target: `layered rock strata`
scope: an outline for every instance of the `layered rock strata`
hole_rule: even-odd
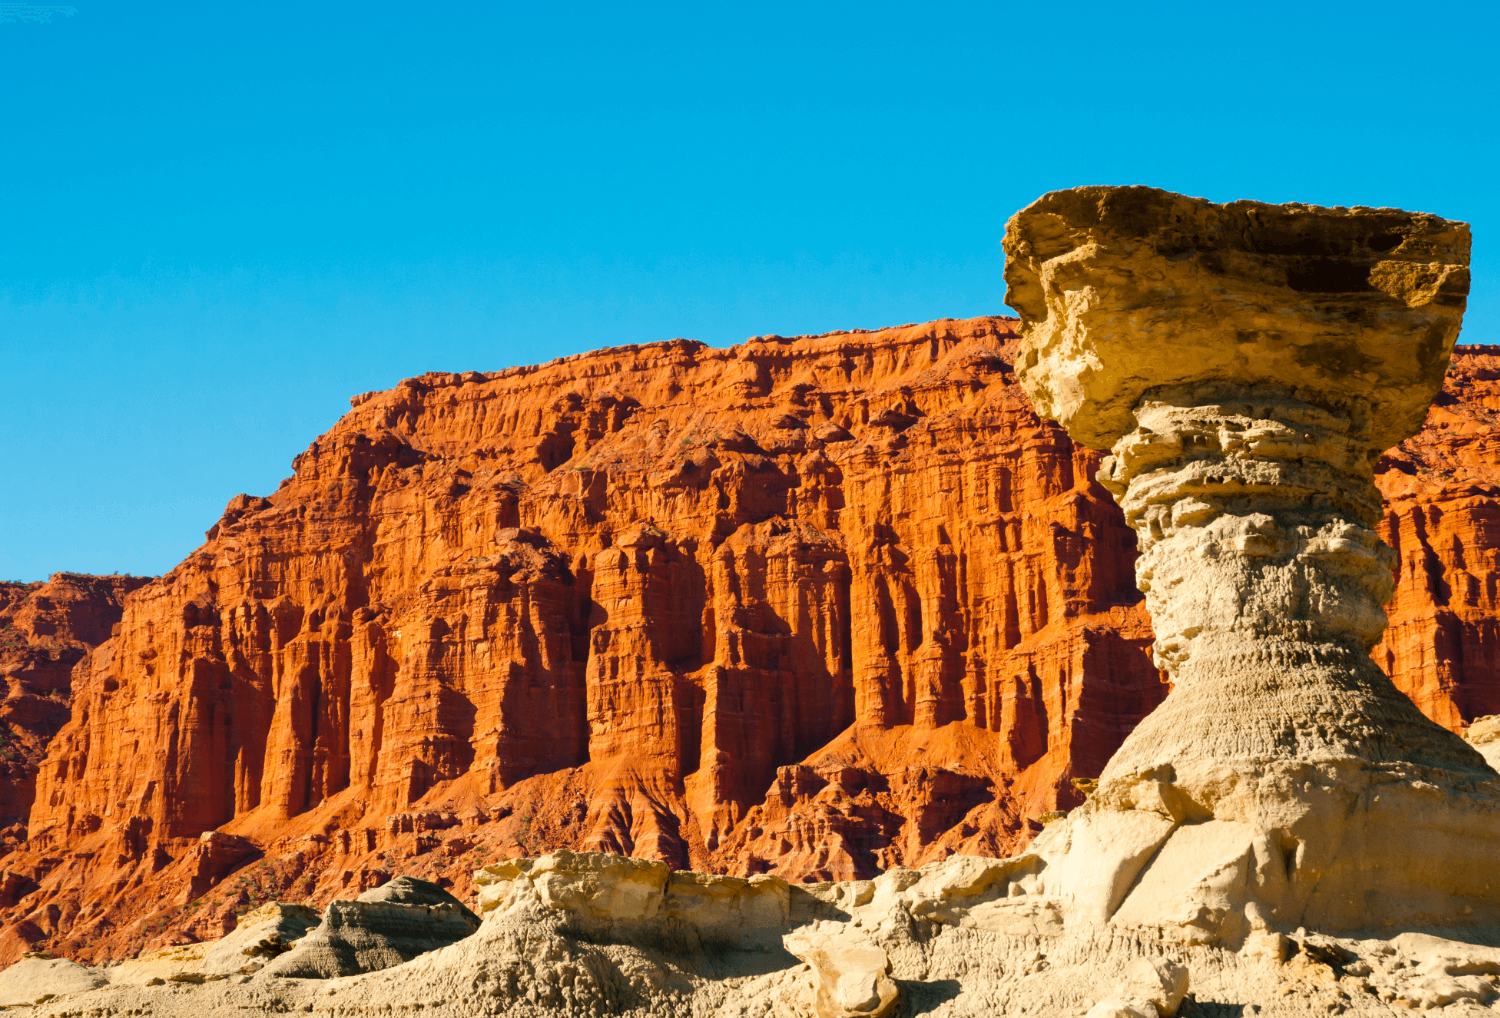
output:
[[[102,577],[59,572],[44,583],[0,583],[0,680],[5,684],[0,703],[0,837],[11,844],[25,838],[25,824],[33,804],[37,771],[50,741],[69,719],[73,669],[98,646],[108,641],[121,618],[125,596],[149,582],[149,578],[120,575]]]
[[[1422,431],[1386,454],[1376,465],[1376,481],[1386,503],[1378,531],[1398,556],[1395,594],[1386,607],[1391,622],[1372,657],[1430,718],[1455,731],[1480,717],[1500,713],[1500,591],[1493,578],[1500,574],[1500,348],[1479,346],[1456,347],[1445,381]]]
[[[319,914],[308,906],[292,903],[274,902],[255,909],[243,916],[233,931],[219,939],[147,952],[101,972],[111,984],[148,986],[182,983],[195,984],[254,973],[290,950],[321,924]]]
[[[1473,748],[1420,713],[1367,656],[1384,629],[1396,557],[1376,532],[1382,509],[1370,467],[1385,447],[1415,432],[1439,386],[1467,293],[1468,232],[1463,224],[1400,211],[1211,203],[1144,188],[1086,188],[1046,196],[1014,217],[1007,232],[1007,277],[1025,336],[1017,372],[1036,403],[1084,442],[1114,447],[1098,475],[1119,501],[1141,544],[1136,573],[1154,621],[1156,660],[1172,674],[1173,691],[1112,756],[1089,803],[1033,846],[1044,868],[1041,892],[1079,922],[1158,928],[1185,940],[1241,942],[1254,931],[1313,928],[1328,932],[1431,926],[1491,927],[1500,922],[1500,901],[1485,864],[1500,848],[1500,778]]]
[[[1006,243],[1029,343],[1020,364],[1040,403],[1091,437],[1119,429],[1100,475],[1142,537],[1137,572],[1158,623],[1154,652],[1174,678],[1173,693],[1120,745],[1097,782],[1079,782],[1091,797],[1019,855],[890,866],[873,880],[795,885],[768,874],[733,876],[681,872],[656,859],[568,851],[486,865],[473,876],[487,920],[475,935],[383,971],[330,980],[282,979],[269,968],[228,986],[87,989],[88,972],[59,972],[76,994],[41,1013],[197,1013],[217,1007],[281,1012],[557,1015],[725,1013],[830,1018],[1014,1013],[1139,1018],[1185,1013],[1388,1014],[1391,1007],[1473,1010],[1500,998],[1500,951],[1481,945],[1500,920],[1484,877],[1497,840],[1496,775],[1474,749],[1422,715],[1367,657],[1381,634],[1396,556],[1377,539],[1383,520],[1370,464],[1435,386],[1427,354],[1403,342],[1402,330],[1436,341],[1440,359],[1456,333],[1467,235],[1460,225],[1400,212],[1211,204],[1144,189],[1084,189],[1049,196],[1016,217]],[[1192,343],[1271,344],[1270,371],[1215,350],[1196,363],[1181,351],[1159,370],[1138,369],[1140,344],[1119,344],[1121,330],[1163,334],[1193,321],[1218,324]],[[1470,736],[1489,748],[1495,723],[1483,719]],[[646,856],[663,854],[664,832],[654,827]],[[1358,362],[1367,390],[1340,374]],[[14,978],[30,988],[41,974],[31,967]],[[1195,320],[1199,301],[1216,312]]]
[[[1015,343],[1008,320],[940,324],[739,348],[747,356],[778,349],[787,368],[770,361],[773,400],[720,396],[713,379],[743,369],[744,360],[716,351],[694,377],[695,412],[728,414],[785,472],[785,454],[769,454],[786,434],[776,396],[804,384],[800,372],[812,371],[820,391],[848,406],[850,441],[808,437],[839,471],[823,474],[827,504],[840,523],[837,542],[867,540],[864,519],[879,521],[888,498],[892,532],[900,537],[882,568],[896,593],[914,591],[896,615],[921,607],[925,633],[963,620],[963,685],[983,682],[989,698],[985,726],[969,719],[937,728],[874,722],[875,715],[783,765],[707,858],[689,847],[695,865],[744,875],[768,870],[792,880],[875,873],[875,868],[957,849],[1005,854],[1040,828],[1035,819],[1080,800],[1066,779],[1098,775],[1109,752],[1166,690],[1146,654],[1152,635],[1139,593],[1130,584],[1136,544],[1106,492],[1090,482],[1100,458],[1031,413],[1009,369]],[[401,808],[348,790],[284,820],[249,811],[206,838],[165,838],[151,810],[135,811],[79,790],[73,824],[38,829],[34,843],[19,824],[0,842],[0,964],[28,950],[57,949],[88,959],[218,937],[266,900],[350,898],[389,879],[393,862],[428,879],[471,891],[470,873],[481,859],[583,845],[598,819],[595,797],[618,802],[609,756],[550,771],[545,764],[493,793],[440,777],[420,798]],[[1386,498],[1376,531],[1399,552],[1390,625],[1373,657],[1399,688],[1446,728],[1500,711],[1494,585],[1500,531],[1500,451],[1494,417],[1500,411],[1500,359],[1493,348],[1459,347],[1425,429],[1374,464],[1377,485]],[[277,611],[298,617],[295,577],[310,576],[338,558],[318,549],[331,535],[362,533],[367,505],[423,508],[375,515],[382,535],[424,550],[410,567],[387,571],[379,587],[409,611],[424,610],[433,596],[424,556],[434,559],[472,512],[484,519],[485,485],[458,496],[437,452],[383,495],[336,497],[343,475],[323,461],[355,435],[342,424],[299,462],[299,474],[272,499],[309,519],[283,531],[268,511],[246,513],[253,500],[238,499],[203,554],[195,555],[167,584],[198,575],[207,593],[221,572],[199,572],[222,541],[259,548],[252,561],[265,593],[287,592]],[[79,733],[105,716],[104,740],[84,755],[63,746],[53,789],[68,802],[75,790],[139,758],[110,755],[141,740],[157,769],[189,735],[201,736],[204,697],[221,697],[220,686],[158,681],[166,635],[219,632],[172,612],[183,605],[153,585],[130,595],[143,603],[118,637],[91,653],[79,646],[72,702]],[[459,416],[434,420],[448,396],[520,414],[589,380],[594,387],[639,385],[640,375],[623,367],[680,347],[606,351],[484,382],[403,386],[414,442],[443,441],[451,464],[469,426]],[[688,412],[683,405],[653,404],[650,391],[632,389],[641,405],[593,447],[602,458],[591,482],[604,491],[581,533],[589,542],[636,518],[653,476],[672,476],[706,454],[698,442],[659,441]],[[469,745],[469,708],[419,713],[422,734],[386,740],[386,712],[401,705],[474,702],[488,659],[468,651],[416,672],[382,672],[398,697],[382,694],[379,747],[366,774],[414,767],[432,745]],[[228,714],[239,728],[292,725],[286,745],[304,745],[312,728],[298,728],[312,686],[284,679],[236,680]],[[579,518],[561,481],[580,474],[565,463],[516,493],[516,522]],[[805,582],[781,567],[740,589],[738,617],[764,628],[783,616],[789,584]],[[750,504],[764,479],[783,475],[735,465],[762,461],[716,446],[713,483],[737,504]],[[731,773],[739,751],[726,741],[736,714],[716,710],[685,744],[689,762],[712,748],[718,773]],[[567,716],[516,714],[528,700],[484,700],[478,732],[497,716],[550,734]],[[243,660],[283,677],[312,637],[300,632]],[[919,407],[947,406],[899,431],[859,420],[861,399],[870,420],[903,422],[883,415],[882,394]],[[909,514],[920,505],[933,509],[951,543],[923,567],[923,531]],[[849,601],[851,666],[855,640],[871,641],[879,593]],[[75,594],[20,602],[45,625],[74,619]],[[943,497],[950,476],[1004,480],[1003,495]],[[38,647],[51,638],[28,624],[9,630],[28,662],[22,677],[40,675]],[[695,603],[711,604],[714,582],[728,584],[730,574],[693,571],[682,580]],[[674,619],[671,598],[642,603],[639,623],[654,633]],[[506,456],[485,461],[529,472],[529,445],[513,436]],[[754,562],[768,525],[735,539],[736,561]],[[773,703],[779,684],[745,687],[749,716]],[[700,830],[689,818],[687,796],[668,800],[688,845]],[[334,670],[358,641],[336,629],[327,650]],[[177,808],[162,791],[161,775],[143,780],[164,816]],[[706,809],[741,783],[704,788],[689,770]],[[523,633],[512,645],[518,668],[541,652]],[[138,629],[153,640],[115,662],[115,651]],[[894,657],[903,676],[936,644],[925,635],[916,656]],[[16,694],[17,703],[56,686],[28,678]],[[580,571],[562,589],[582,598],[595,579]],[[845,359],[859,368],[841,390],[830,381]],[[645,711],[644,728],[679,717],[675,709]],[[497,635],[522,615],[504,615],[484,624]],[[550,523],[542,531],[562,547],[579,548]],[[1001,510],[1004,527],[984,525],[975,513]],[[796,678],[815,658],[783,658]],[[880,558],[855,557],[847,582]],[[944,352],[935,367],[921,369],[935,340]],[[742,641],[756,655],[788,644]],[[1017,641],[1002,657],[972,650]],[[656,441],[658,458],[641,467],[641,449]],[[950,561],[967,585],[945,586]],[[994,675],[1016,667],[997,695]],[[958,615],[950,615],[950,592],[962,594]],[[922,443],[909,455],[896,448],[902,440]],[[611,639],[600,665],[624,645]],[[454,527],[431,527],[430,519],[454,520]]]
[[[327,978],[373,971],[398,965],[426,952],[442,948],[470,936],[478,927],[480,918],[435,884],[401,875],[390,882],[348,901],[331,901],[316,928],[307,932],[296,945],[266,966],[267,974],[290,978]]]
[[[46,945],[123,952],[221,933],[236,912],[293,890],[321,903],[365,891],[389,877],[389,859],[463,893],[480,850],[515,855],[553,846],[602,849],[745,875],[773,870],[792,879],[855,877],[960,851],[1002,854],[1029,839],[1041,814],[1080,801],[1068,779],[1092,774],[1165,692],[1129,567],[1134,539],[1092,476],[1099,459],[1036,418],[1009,371],[1010,322],[979,319],[791,340],[766,336],[726,351],[682,341],[609,351],[494,374],[432,375],[356,399],[351,413],[296,461],[296,474],[269,498],[237,497],[189,560],[128,600],[118,636],[77,675],[72,719],[51,745],[25,847],[6,861],[37,888],[11,906],[0,955]]]

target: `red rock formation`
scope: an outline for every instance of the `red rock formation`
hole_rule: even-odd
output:
[[[33,802],[36,773],[48,743],[68,719],[72,668],[97,645],[108,639],[121,614],[123,597],[148,582],[148,578],[127,576],[90,576],[58,572],[47,583],[0,583],[0,678],[6,686],[0,705],[0,830],[11,845],[25,837],[25,823]],[[7,893],[0,888],[0,902]]]
[[[561,846],[599,848],[732,873],[775,872],[792,879],[845,878],[960,851],[1003,855],[1030,839],[1039,813],[1078,802],[1069,778],[1091,776],[1166,691],[1146,652],[1152,636],[1133,581],[1134,538],[1092,477],[1100,457],[1036,418],[1010,377],[1010,320],[991,318],[789,340],[766,336],[723,351],[684,341],[608,350],[493,374],[430,375],[353,399],[354,410],[294,462],[295,473],[269,498],[236,497],[192,557],[128,599],[119,633],[77,666],[71,718],[49,747],[26,842],[4,859],[16,889],[0,902],[0,963],[37,944],[95,959],[214,934],[263,897],[346,898],[401,871],[446,881],[461,895],[480,860]],[[1483,712],[1493,610],[1484,594],[1489,546],[1481,493],[1435,497],[1421,472],[1446,455],[1486,462],[1485,436],[1442,427],[1447,413],[1475,427],[1481,355],[1461,354],[1434,422],[1382,472],[1404,561],[1388,652],[1395,678],[1430,711]],[[1472,672],[1420,651],[1445,624]]]
[[[606,351],[503,373],[429,376],[353,400],[355,410],[295,461],[295,474],[270,498],[238,497],[189,560],[129,600],[119,635],[81,671],[72,719],[52,744],[31,818],[31,841],[9,861],[40,887],[6,917],[34,928],[11,939],[123,948],[143,941],[186,896],[215,884],[258,845],[280,862],[293,847],[316,898],[382,879],[381,857],[427,849],[516,852],[560,844],[600,848],[733,872],[773,869],[793,879],[858,875],[959,850],[1004,851],[1029,838],[1028,817],[1074,800],[1068,777],[1091,774],[1163,692],[1131,576],[1132,538],[1091,476],[1098,458],[1037,421],[1009,377],[1007,320],[982,319],[791,340],[767,336],[726,351],[684,341]]]
[[[1377,481],[1388,506],[1381,536],[1400,554],[1397,592],[1389,606],[1391,625],[1373,657],[1428,716],[1456,731],[1477,717],[1500,712],[1500,554],[1500,359],[1500,348],[1488,346],[1457,347],[1442,393],[1430,411],[1423,431],[1384,457],[1377,467]]]

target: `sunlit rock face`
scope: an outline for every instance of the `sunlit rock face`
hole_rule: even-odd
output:
[[[1386,607],[1391,623],[1373,653],[1374,659],[1429,717],[1455,731],[1482,716],[1500,714],[1500,545],[1500,348],[1469,345],[1455,348],[1447,376],[1422,431],[1390,451],[1375,465],[1376,481],[1386,501],[1378,532],[1397,554],[1396,593]]]
[[[751,344],[726,352],[680,343],[610,351],[495,375],[431,376],[367,398],[298,462],[297,475],[270,499],[236,498],[199,554],[131,599],[120,633],[79,667],[72,719],[50,754],[33,839],[6,858],[11,910],[0,947],[95,938],[104,958],[154,937],[213,939],[249,901],[281,888],[329,905],[322,917],[283,903],[247,913],[235,934],[100,971],[32,958],[0,973],[0,1002],[66,994],[38,1011],[199,1014],[230,1010],[587,1016],[691,1014],[1156,1016],[1255,1007],[1281,1017],[1489,1003],[1500,997],[1500,951],[1475,945],[1494,931],[1495,773],[1446,730],[1497,710],[1486,662],[1495,553],[1494,350],[1459,355],[1424,432],[1376,458],[1416,423],[1445,358],[1461,309],[1462,225],[1391,211],[1208,204],[1159,191],[1104,188],[1052,194],[1016,218],[1007,245],[1027,345],[1017,361],[1042,406],[1114,453],[1104,459],[1032,415],[1010,369],[1017,338],[998,318]],[[416,881],[391,880],[393,863],[449,882],[486,922],[443,899],[417,929],[413,903],[370,902]],[[215,979],[235,953],[242,971],[297,963],[300,979]],[[1466,732],[1494,760],[1500,717]],[[1081,809],[1062,781],[1104,772]],[[1331,372],[1356,354],[1369,360],[1358,385]],[[1156,226],[1192,235],[1187,247],[1149,242]],[[1278,320],[1278,330],[1232,328],[1241,313]],[[1111,322],[1157,330],[1122,344]],[[1169,697],[1147,653],[1152,644],[1174,687]],[[1380,636],[1394,569],[1393,627]]]
[[[1097,776],[1122,738],[1167,692],[1148,650],[1154,637],[1133,575],[1137,540],[1095,474],[1103,457],[1036,416],[1014,374],[1015,320],[994,318],[749,343],[725,352],[684,341],[596,353],[497,374],[431,375],[367,397],[298,460],[295,476],[268,498],[236,497],[201,549],[160,582],[120,590],[66,662],[39,632],[82,594],[12,602],[6,710],[46,713],[47,732],[24,736],[33,775],[52,732],[66,722],[44,771],[45,804],[0,840],[0,962],[37,948],[101,959],[216,936],[264,901],[352,898],[403,871],[442,881],[467,902],[477,862],[557,848],[601,848],[729,874],[849,880],[959,852],[996,856],[1021,848],[1041,826],[1035,817],[1082,801],[1067,779]],[[1495,351],[1462,347],[1424,430],[1374,464],[1387,507],[1374,528],[1400,553],[1391,627],[1373,653],[1377,664],[1434,719],[1450,729],[1500,709],[1493,565],[1500,550]]]
[[[59,572],[43,583],[0,582],[0,839],[0,856],[17,840],[24,840],[26,825],[34,798],[37,772],[50,740],[69,719],[73,669],[96,647],[108,640],[123,611],[122,603],[128,594],[149,582],[149,578],[124,575],[98,576]],[[7,896],[0,885],[0,902]]]
[[[1469,286],[1469,227],[1463,223],[1395,209],[1337,208],[1242,201],[1222,205],[1146,187],[1084,187],[1047,194],[1013,217],[1005,234],[1007,301],[1020,312],[1026,341],[1017,366],[1040,415],[1062,422],[1078,443],[1106,449],[1137,425],[1134,414],[1143,396],[1162,387],[1212,383],[1278,386],[1323,408],[1349,413],[1376,454],[1418,431],[1439,386],[1460,327]]]
[[[51,945],[104,953],[222,932],[231,912],[290,891],[320,903],[377,886],[403,858],[464,896],[479,853],[530,854],[549,848],[597,849],[745,876],[773,872],[789,880],[854,878],[959,852],[1003,854],[1030,840],[1039,814],[1080,802],[1068,779],[1096,775],[1122,738],[1166,694],[1131,570],[1135,538],[1094,476],[1100,458],[1033,414],[1011,371],[1012,319],[986,318],[794,339],[763,337],[723,351],[685,340],[605,351],[503,372],[429,375],[356,399],[350,413],[295,461],[295,475],[268,497],[237,496],[192,557],[127,600],[119,632],[77,674],[71,714],[42,769],[27,842],[4,863],[30,881],[3,919],[0,954]]]
[[[1023,315],[1018,375],[1038,406],[1067,424],[1077,440],[1114,449],[1099,471],[1141,541],[1136,575],[1156,627],[1155,659],[1173,676],[1173,693],[1121,744],[1087,807],[1035,846],[1052,864],[1048,891],[1072,899],[1075,912],[1120,926],[1166,928],[1189,940],[1242,940],[1256,930],[1305,926],[1346,931],[1382,924],[1494,923],[1500,902],[1481,861],[1500,847],[1497,775],[1471,746],[1422,715],[1367,656],[1383,632],[1397,557],[1376,531],[1383,515],[1371,468],[1384,449],[1416,431],[1439,387],[1467,294],[1467,226],[1401,211],[1211,203],[1143,188],[1084,188],[1046,196],[1014,217],[1007,233],[1007,278]],[[1094,874],[1082,887],[1081,859]]]

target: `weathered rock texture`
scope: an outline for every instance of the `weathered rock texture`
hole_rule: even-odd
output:
[[[0,975],[0,1006],[8,1007],[46,1001],[54,997],[64,997],[107,985],[109,979],[103,973],[66,959],[27,958],[10,965]]]
[[[72,669],[87,654],[110,638],[113,626],[120,621],[124,596],[150,581],[147,577],[99,576],[57,573],[46,583],[0,583],[0,681],[4,681],[4,695],[0,702],[0,830],[6,838],[21,840],[34,797],[36,771],[50,740],[68,720]]]
[[[162,927],[194,937],[216,932],[256,898],[209,891],[246,857],[199,834],[246,838],[268,852],[264,866],[321,902],[381,883],[384,858],[438,849],[447,873],[476,840],[511,855],[534,845],[591,847],[748,875],[771,869],[794,879],[861,875],[958,851],[1005,852],[1031,836],[1027,818],[1078,800],[1067,779],[1092,775],[1166,689],[1145,651],[1150,637],[1130,576],[1132,537],[1093,475],[1098,459],[1036,419],[1009,373],[1010,322],[980,319],[792,340],[769,336],[723,351],[684,341],[607,351],[495,374],[432,375],[354,400],[355,410],[296,461],[296,474],[269,498],[236,497],[199,552],[128,601],[119,636],[79,674],[72,719],[52,744],[18,866],[41,888],[12,912],[10,950],[59,941],[136,945]],[[178,909],[205,896],[189,927]]]
[[[1467,294],[1468,227],[1402,211],[1211,203],[1144,188],[1084,188],[1048,195],[1013,217],[1006,236],[1009,299],[1022,313],[1021,384],[1082,441],[1114,446],[1099,472],[1141,540],[1136,572],[1154,622],[1156,660],[1172,674],[1174,690],[1112,756],[1089,803],[1034,844],[1041,876],[1034,900],[1055,903],[1072,922],[1154,929],[1187,941],[1241,943],[1255,931],[1313,928],[1329,934],[1390,927],[1500,927],[1500,897],[1487,863],[1500,849],[1500,777],[1473,747],[1421,714],[1367,656],[1384,631],[1397,558],[1375,533],[1382,514],[1371,466],[1387,445],[1415,431],[1438,388]]]
[[[318,913],[305,905],[276,902],[255,909],[243,916],[233,931],[219,939],[142,953],[139,957],[111,967],[107,971],[109,982],[115,985],[162,985],[166,983],[197,983],[257,972],[290,950],[321,924]]]
[[[858,877],[961,850],[999,856],[1025,845],[1043,813],[1080,802],[1067,779],[1092,776],[1166,688],[1147,655],[1152,636],[1133,578],[1134,536],[1093,476],[1101,457],[1035,416],[1011,374],[1012,320],[984,319],[792,340],[759,339],[725,352],[682,341],[596,353],[494,375],[428,376],[369,397],[297,461],[297,474],[268,499],[236,498],[201,550],[163,580],[133,594],[120,636],[77,665],[72,721],[55,745],[31,840],[0,860],[0,963],[41,947],[99,960],[218,936],[263,901],[347,899],[389,880],[393,863],[467,896],[477,862],[560,847],[605,846],[744,876],[768,871],[788,879]],[[1388,505],[1379,532],[1403,534],[1392,626],[1374,659],[1445,726],[1500,710],[1489,661],[1496,617],[1486,575],[1500,542],[1500,451],[1490,448],[1500,359],[1492,349],[1460,348],[1428,429],[1375,465]]]
[[[352,977],[283,979],[267,970],[221,980],[181,977],[150,988],[122,976],[138,962],[99,970],[29,961],[0,974],[0,995],[13,985],[30,999],[59,993],[32,1013],[41,1016],[259,1014],[506,1016],[513,1018],[748,1016],[755,1018],[879,1018],[883,1016],[1089,1018],[1198,1018],[1230,1013],[1289,1018],[1334,1014],[1381,1017],[1438,1007],[1451,1016],[1485,1016],[1500,996],[1500,948],[1410,931],[1360,939],[1307,932],[1256,934],[1235,951],[1220,943],[1180,943],[1151,930],[1074,927],[1063,913],[1026,900],[1039,884],[1042,861],[1034,854],[1003,860],[958,856],[914,870],[896,866],[872,880],[796,885],[767,874],[748,879],[669,871],[663,863],[601,854],[563,852],[486,867],[475,876],[483,888],[487,920],[468,938],[394,967]]]
[[[1378,533],[1397,552],[1396,592],[1387,606],[1391,624],[1372,656],[1428,716],[1454,731],[1484,715],[1500,714],[1500,554],[1500,347],[1456,347],[1445,382],[1420,433],[1385,455],[1375,466],[1377,483],[1386,502]]]
[[[444,947],[470,936],[479,927],[479,918],[451,895],[429,882],[401,876],[352,900],[330,901],[319,925],[289,951],[269,963],[266,973],[289,978],[327,978],[373,971],[403,963],[423,953]]]

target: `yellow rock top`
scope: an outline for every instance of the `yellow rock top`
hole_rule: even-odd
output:
[[[1206,382],[1283,386],[1298,399],[1370,419],[1370,442],[1383,450],[1417,431],[1441,383],[1459,329],[1469,286],[1470,230],[1465,223],[1394,209],[1326,207],[1241,201],[1223,204],[1140,186],[1090,186],[1048,193],[1010,218],[1005,238],[1007,301],[1021,316],[1024,344],[1017,362],[1017,375],[1042,416],[1058,420],[1080,444],[1106,449],[1135,426],[1132,410],[1149,389]]]

